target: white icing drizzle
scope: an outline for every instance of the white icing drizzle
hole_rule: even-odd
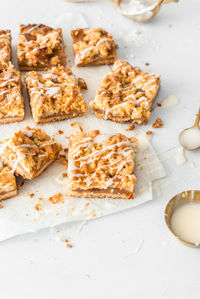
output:
[[[105,39],[101,39],[95,44],[97,45],[91,46],[77,53],[75,57],[75,64],[77,65],[80,61],[84,59],[86,55],[86,53],[90,51],[96,47],[100,44],[104,42],[105,41],[109,40],[110,41],[114,41],[113,39],[109,38],[103,38]]]
[[[25,33],[29,33],[34,30],[38,28],[40,28],[38,27],[42,24],[37,24],[33,26],[27,30],[26,31]]]
[[[51,97],[56,95],[60,90],[60,87],[56,86],[56,87],[51,86],[53,87],[48,88],[46,92],[47,95]]]
[[[110,151],[103,156],[102,157],[103,160],[106,160],[110,158],[110,156],[117,154],[117,155],[121,155],[125,158],[134,153],[134,151],[130,143],[131,142],[125,141],[120,142],[110,145],[109,145],[100,150],[96,150],[88,155],[78,158],[76,157],[82,152],[80,151],[83,147],[87,150],[90,146],[92,146],[95,141],[95,138],[94,140],[90,138],[86,138],[81,141],[82,142],[77,144],[73,144],[73,147],[77,149],[75,151],[73,154],[73,159],[69,159],[68,168],[69,175],[69,179],[71,179],[75,177],[78,179],[79,178],[84,178],[85,183],[89,185],[91,184],[93,179],[95,179],[96,173],[96,171],[104,168],[109,167],[109,169],[115,169],[117,170],[114,176],[106,181],[105,184],[105,188],[114,187],[119,183],[114,181],[117,178],[119,178],[119,174],[123,168],[127,163],[130,163],[134,161],[130,160],[126,160],[122,162],[118,159],[112,163],[108,165],[103,165],[98,167],[92,175],[78,173],[78,174],[73,173],[73,170],[79,169],[75,165],[75,163],[79,161],[80,163],[80,168],[85,164],[89,164],[96,160],[98,157],[98,155],[110,150]],[[112,151],[112,149],[116,147],[118,148],[122,145],[127,145],[124,149],[117,152],[118,151]],[[103,139],[105,138],[103,135]]]

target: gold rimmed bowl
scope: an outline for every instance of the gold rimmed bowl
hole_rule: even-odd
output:
[[[168,203],[165,209],[165,221],[169,230],[174,236],[175,237],[184,244],[188,246],[199,248],[200,248],[200,243],[196,242],[191,242],[183,239],[179,236],[177,234],[173,229],[171,225],[171,219],[174,212],[179,206],[184,204],[187,203],[195,202],[199,204],[200,204],[200,190],[188,190],[190,191],[185,191],[178,194],[173,197]]]

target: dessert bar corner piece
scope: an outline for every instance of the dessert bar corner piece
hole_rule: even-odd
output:
[[[0,201],[3,200],[13,197],[16,195],[17,195],[17,189],[15,177],[12,171],[0,161]]]
[[[20,29],[18,43],[18,47],[17,52],[19,69],[22,71],[38,70],[44,70],[49,68],[53,66],[61,65],[66,66],[66,55],[64,51],[64,45],[62,33],[62,29],[60,28],[54,29],[48,26],[41,24],[31,24],[27,25],[20,25]]]
[[[93,65],[93,66],[113,64],[116,59],[116,52],[117,46],[114,41],[114,37],[102,28],[87,28],[85,29],[77,29],[71,31],[71,35],[73,39],[73,48],[75,56],[75,64],[78,66],[88,66]]]
[[[0,69],[3,69],[7,67],[9,62],[11,59],[11,31],[9,30],[0,30]]]
[[[71,196],[75,197],[104,198],[117,198],[134,199],[134,193],[135,179],[134,170],[134,165],[136,146],[133,145],[125,135],[117,134],[110,137],[100,134],[98,130],[94,130],[89,133],[84,132],[82,130],[76,131],[70,135],[69,143],[68,162],[68,190]]]
[[[6,139],[0,146],[0,157],[5,164],[16,174],[21,176],[26,179],[32,180],[39,175],[57,158],[59,153],[61,149],[61,146],[43,131],[40,129],[27,127],[15,133],[14,136],[9,139]]]
[[[5,70],[0,70],[0,124],[2,124],[22,121],[24,118],[25,114],[24,103],[21,90],[21,84],[20,73],[14,69],[14,67],[10,62]]]
[[[121,123],[129,121],[140,124],[145,124],[150,117],[152,104],[158,92],[160,84],[160,76],[153,73],[144,72],[137,67],[131,66],[127,61],[118,60],[114,63],[113,67],[105,77],[97,91],[95,98],[90,104],[91,109],[92,109],[97,117]]]
[[[82,95],[71,70],[63,67],[62,65],[58,67],[53,67],[43,74],[39,74],[33,71],[26,74],[25,81],[27,86],[33,117],[36,124],[41,123],[45,123],[55,121],[59,121],[83,115],[87,110],[87,106]]]

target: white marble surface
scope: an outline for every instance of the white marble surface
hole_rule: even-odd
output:
[[[52,299],[56,298],[111,299],[121,298],[154,299],[178,299],[199,298],[199,265],[200,251],[183,246],[170,235],[165,225],[163,215],[165,206],[170,197],[180,191],[199,187],[200,176],[199,165],[199,151],[192,153],[186,153],[188,162],[181,166],[176,165],[175,156],[178,145],[177,135],[183,128],[191,125],[199,106],[199,97],[198,92],[199,82],[200,22],[199,15],[200,3],[196,0],[183,0],[178,4],[170,4],[164,7],[157,17],[149,23],[140,26],[120,16],[113,8],[112,4],[105,1],[101,1],[87,4],[75,4],[60,0],[29,1],[25,0],[9,0],[1,2],[0,19],[2,28],[11,28],[14,35],[18,35],[18,23],[47,22],[69,12],[79,13],[83,15],[89,26],[102,26],[114,33],[120,45],[128,45],[129,49],[119,48],[119,56],[123,59],[127,52],[129,61],[141,67],[160,73],[162,77],[162,87],[156,102],[161,101],[170,94],[174,94],[180,98],[180,102],[176,107],[158,109],[152,113],[152,118],[146,129],[150,129],[151,125],[157,116],[162,117],[164,124],[164,129],[155,129],[152,143],[161,156],[168,176],[160,183],[162,194],[155,192],[153,201],[134,209],[92,221],[85,225],[78,223],[59,227],[60,232],[46,230],[42,232],[19,237],[0,243],[0,295],[2,299]],[[67,248],[64,242],[57,241],[60,236],[68,239],[74,248]],[[130,36],[136,37],[136,44],[130,40]],[[145,62],[150,62],[150,67],[145,66]],[[140,37],[137,30],[141,32]]]

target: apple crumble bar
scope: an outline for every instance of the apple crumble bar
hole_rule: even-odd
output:
[[[12,171],[0,161],[0,201],[6,199],[13,197],[16,195],[17,195],[17,189],[15,177]]]
[[[53,67],[43,74],[39,74],[34,71],[27,73],[25,79],[28,91],[33,117],[36,124],[62,120],[71,118],[82,115],[87,111],[87,106],[80,91],[80,89],[76,84],[75,79],[71,70],[62,66],[58,67]]]
[[[81,128],[70,135],[69,143],[68,164],[68,190],[71,196],[75,197],[120,198],[134,199],[134,189],[135,183],[134,166],[135,152],[136,148],[125,135],[119,134],[114,135],[108,138],[108,137],[100,133],[96,130],[90,131],[90,133],[86,133]]]
[[[32,180],[43,172],[58,156],[61,146],[53,139],[40,129],[35,128],[31,128],[27,126],[22,130],[16,132],[12,138],[7,139],[1,144],[0,149],[0,157],[5,164],[13,170],[16,174],[21,176],[26,179]]]
[[[18,48],[17,52],[18,60],[18,64],[21,71],[40,70],[44,70],[49,68],[53,66],[61,65],[66,66],[66,56],[64,50],[64,45],[62,33],[62,29],[60,28],[54,29],[48,26],[41,24],[30,24],[28,25],[20,25],[20,32],[18,42]]]
[[[10,123],[13,122],[22,121],[24,118],[25,112],[23,99],[21,91],[21,84],[20,73],[14,69],[14,66],[10,63],[9,62],[7,69],[3,70],[0,70],[0,124]]]
[[[9,62],[11,59],[11,31],[9,30],[0,30],[0,69],[3,69],[7,67]]]
[[[116,50],[117,46],[114,41],[114,37],[102,28],[89,28],[85,29],[77,29],[71,31],[71,35],[73,39],[73,48],[75,56],[75,64],[78,66],[87,66],[94,65],[92,66],[102,65],[113,64],[116,59]]]
[[[147,122],[150,117],[151,106],[158,92],[160,83],[160,76],[156,74],[141,71],[138,67],[132,67],[127,61],[117,60],[110,71],[105,77],[97,92],[94,100],[90,102],[90,106],[98,118],[108,119],[113,121],[122,123],[127,121],[131,121],[134,123],[142,124]]]

